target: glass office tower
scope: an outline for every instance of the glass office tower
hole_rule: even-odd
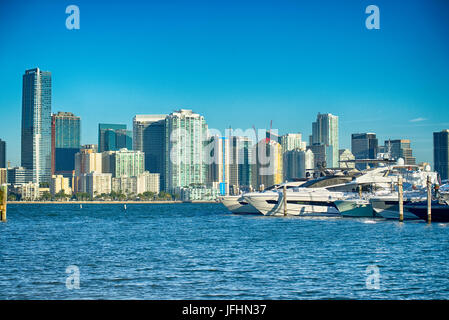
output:
[[[115,151],[119,150],[123,148],[127,148],[128,150],[132,150],[132,131],[128,130],[126,125],[120,124],[103,124],[99,123],[98,144],[98,152],[111,151]]]
[[[21,145],[21,166],[32,171],[32,179],[34,183],[46,182],[50,182],[51,174],[51,73],[36,68],[34,69],[26,70],[23,76],[22,107],[22,122]]]
[[[75,168],[75,155],[80,149],[80,118],[69,112],[60,112],[52,115],[52,174],[56,173],[70,176],[70,174]]]
[[[160,186],[165,189],[165,119],[167,115],[136,115],[133,120],[133,150],[145,152],[145,170],[146,170],[152,173],[160,173]]]

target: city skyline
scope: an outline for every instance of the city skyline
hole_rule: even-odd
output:
[[[196,2],[159,4],[155,3],[107,6],[94,1],[78,1],[82,20],[80,30],[66,30],[65,25],[65,6],[45,1],[30,1],[26,8],[17,3],[8,3],[0,14],[1,36],[0,64],[5,76],[0,79],[1,137],[7,144],[7,158],[13,166],[20,164],[20,135],[21,75],[24,70],[37,67],[52,72],[52,112],[63,111],[73,112],[83,120],[81,144],[96,143],[98,123],[119,123],[131,128],[133,116],[141,114],[168,114],[180,108],[192,109],[206,118],[210,128],[224,129],[229,127],[247,129],[252,127],[268,129],[271,119],[280,134],[301,132],[304,138],[312,134],[310,125],[318,112],[339,115],[339,149],[350,149],[352,132],[375,132],[379,140],[410,139],[417,162],[432,161],[432,133],[449,128],[449,115],[443,111],[449,106],[449,62],[445,58],[449,52],[449,46],[446,41],[449,25],[440,12],[447,12],[448,3],[435,1],[433,7],[411,0],[405,9],[401,1],[377,1],[381,14],[381,30],[369,30],[364,27],[366,2],[352,2],[342,7],[330,0],[318,3],[260,2],[255,6],[233,2],[225,4]],[[32,28],[35,37],[28,37]],[[45,21],[36,20],[43,16]]]

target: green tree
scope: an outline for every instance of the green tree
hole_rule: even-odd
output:
[[[52,198],[51,194],[47,191],[44,191],[40,199],[44,201],[50,201]]]

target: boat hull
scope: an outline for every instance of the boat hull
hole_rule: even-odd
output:
[[[251,197],[245,197],[243,198],[264,215],[269,216],[282,216],[286,215],[297,216],[324,217],[332,217],[341,216],[337,208],[332,201],[288,200],[286,209],[284,211],[284,203],[281,194],[268,197],[259,197],[255,196]]]
[[[372,206],[375,213],[381,216],[386,219],[390,219],[399,220],[400,217],[399,212],[399,205],[398,201],[383,200],[375,199],[371,199],[370,202]],[[404,204],[403,217],[404,220],[418,220],[419,217],[408,211]]]
[[[230,197],[223,197],[220,199],[222,204],[230,211],[235,214],[260,214],[260,212],[250,204],[243,200],[243,198],[239,196],[234,196]]]
[[[343,217],[362,217],[371,218],[380,217],[373,209],[371,203],[357,203],[356,201],[344,200],[338,200],[334,202],[338,209],[340,213]]]
[[[438,204],[432,203],[431,208],[431,222],[449,222],[449,205]],[[427,213],[427,204],[412,204],[406,206],[408,211],[409,211],[421,219],[427,221],[428,218]]]

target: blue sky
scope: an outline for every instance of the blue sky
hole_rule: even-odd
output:
[[[350,134],[357,132],[375,132],[382,143],[385,139],[410,138],[417,161],[432,161],[432,132],[449,128],[449,2],[445,1],[360,0],[308,1],[213,1],[133,1],[12,1],[2,0],[0,7],[0,138],[7,141],[7,158],[14,164],[20,164],[20,135],[22,75],[26,69],[37,67],[52,72],[53,88],[52,112],[71,111],[82,118],[82,143],[96,143],[98,123],[126,123],[130,128],[134,114],[163,114],[181,108],[190,108],[203,115],[211,128],[268,128],[271,119],[280,133],[302,132],[307,141],[317,112],[337,114],[340,118],[340,147],[350,148]],[[365,25],[365,7],[375,3],[380,9],[380,30],[366,30]],[[75,3],[80,9],[80,30],[67,30],[65,7]]]

